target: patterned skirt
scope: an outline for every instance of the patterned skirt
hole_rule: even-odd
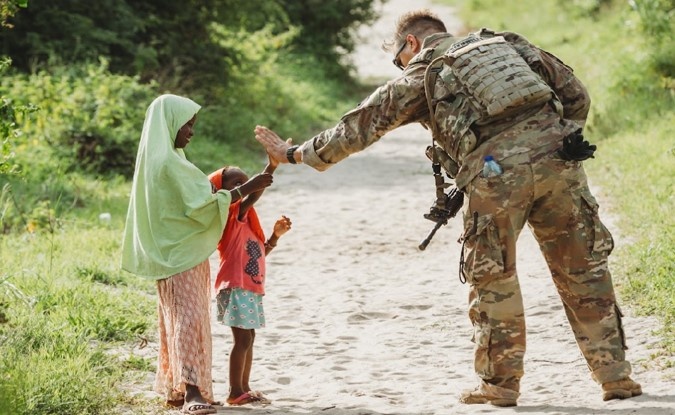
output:
[[[210,266],[208,259],[193,268],[157,282],[158,295],[159,339],[159,350],[157,370],[154,389],[167,400],[184,400],[186,384],[196,385],[207,402],[213,402],[212,381],[212,342],[210,322]]]
[[[265,316],[263,306],[263,296],[253,292],[239,288],[234,288],[220,290],[216,298],[218,311],[217,318],[220,322],[228,326],[244,329],[258,329],[265,326]]]

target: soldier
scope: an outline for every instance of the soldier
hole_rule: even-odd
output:
[[[516,269],[516,240],[526,222],[531,227],[549,267],[579,347],[595,381],[602,385],[603,400],[630,398],[641,394],[641,386],[630,378],[631,366],[625,359],[625,340],[607,260],[614,245],[611,235],[598,217],[598,205],[589,189],[581,161],[592,156],[595,147],[583,140],[580,128],[584,126],[591,102],[585,88],[568,66],[516,33],[482,30],[464,37],[449,35],[442,21],[426,9],[407,13],[399,18],[393,40],[385,43],[384,48],[395,53],[393,63],[404,72],[375,91],[355,109],[345,114],[335,126],[296,146],[265,127],[256,126],[256,138],[279,163],[304,163],[320,171],[373,144],[388,131],[416,121],[431,129],[435,145],[427,147],[427,156],[443,167],[469,202],[465,209],[460,270],[470,285],[469,316],[474,328],[475,370],[481,381],[476,389],[463,392],[459,400],[466,404],[491,404],[497,406],[516,406],[519,395],[525,349],[525,325],[523,304]],[[493,175],[483,171],[488,155],[499,165]]]

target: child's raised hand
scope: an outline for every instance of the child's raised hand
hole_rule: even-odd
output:
[[[268,153],[268,165],[266,169],[266,171],[273,171],[278,167],[279,163],[279,161],[277,160]]]
[[[249,180],[239,187],[240,191],[243,196],[262,190],[271,185],[273,180],[273,176],[268,173],[261,173],[256,175],[249,179]]]
[[[275,222],[273,230],[273,233],[277,238],[282,236],[284,234],[291,229],[291,224],[292,226],[291,220],[287,217],[282,215],[282,217]]]
[[[280,164],[279,160],[274,157],[269,152],[267,153],[268,157],[268,165],[266,169],[266,171],[270,172],[274,172],[274,171],[278,166]],[[286,142],[289,146],[292,145],[292,138],[287,138]]]

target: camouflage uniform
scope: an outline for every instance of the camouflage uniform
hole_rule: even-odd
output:
[[[439,133],[436,150],[444,167],[466,195],[463,242],[463,261],[467,279],[470,284],[469,315],[474,327],[475,371],[493,394],[517,399],[525,349],[525,325],[523,304],[516,271],[516,240],[525,223],[531,227],[550,269],[578,344],[596,381],[600,383],[616,381],[630,375],[631,368],[624,355],[625,343],[607,260],[613,246],[612,237],[598,217],[598,205],[589,190],[581,162],[561,160],[556,154],[564,136],[583,126],[590,106],[590,100],[584,87],[568,67],[552,55],[534,46],[521,36],[514,33],[479,32],[494,36],[501,35],[552,90],[551,98],[545,103],[527,107],[496,119],[478,117],[463,92],[452,91],[453,77],[441,71],[436,78],[433,99]],[[416,121],[428,126],[430,120],[424,86],[424,74],[433,57],[459,39],[443,32],[425,38],[421,52],[412,59],[401,76],[380,87],[355,109],[345,114],[334,128],[324,131],[302,145],[303,163],[323,171],[348,156],[373,144],[388,131]],[[485,155],[493,155],[505,172],[500,176],[484,178],[480,175]]]

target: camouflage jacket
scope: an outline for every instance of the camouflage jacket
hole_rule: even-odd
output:
[[[573,131],[584,124],[590,105],[590,100],[583,84],[574,76],[571,68],[549,53],[538,48],[516,33],[502,32],[494,34],[504,37],[525,60],[530,67],[550,86],[556,96],[552,103],[506,118],[492,122],[484,120],[478,125],[473,125],[471,129],[479,139],[478,145],[468,151],[450,152],[449,148],[462,148],[463,143],[453,142],[452,124],[437,118],[440,134],[436,149],[442,153],[443,166],[455,180],[457,186],[463,188],[482,170],[483,156],[490,154],[499,161],[517,154],[529,153],[533,156],[554,151],[561,143],[561,137]],[[426,128],[430,121],[424,86],[424,75],[436,46],[447,42],[451,35],[442,32],[425,38],[423,49],[414,57],[401,75],[378,88],[356,108],[346,113],[334,127],[320,133],[302,145],[303,163],[322,171],[352,154],[360,151],[375,143],[386,133],[400,126],[419,121]],[[437,79],[437,88],[442,80]]]

